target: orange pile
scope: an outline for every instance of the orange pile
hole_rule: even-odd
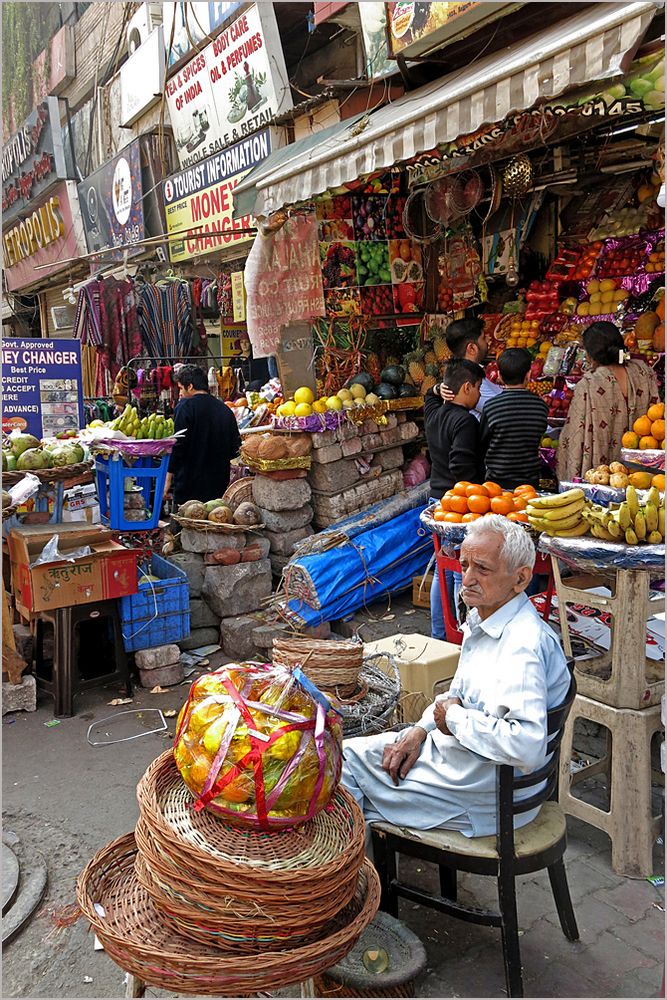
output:
[[[508,520],[529,524],[526,510],[529,500],[537,496],[536,490],[530,485],[521,485],[512,492],[503,490],[497,483],[473,484],[462,480],[443,496],[434,513],[434,520],[449,523],[468,523],[491,513],[507,516]]]
[[[665,437],[665,403],[656,403],[649,407],[647,414],[640,417],[634,422],[632,430],[625,433],[622,439],[622,446],[629,449],[654,450],[662,448]]]

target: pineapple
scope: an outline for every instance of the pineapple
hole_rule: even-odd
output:
[[[445,335],[437,335],[433,341],[433,348],[437,362],[443,363],[441,362],[448,360],[451,356],[451,352],[447,345]]]
[[[425,376],[420,386],[421,394],[424,395],[437,384],[440,375],[438,367],[431,364],[426,367],[425,372]]]
[[[425,352],[421,348],[405,356],[405,363],[408,372],[415,385],[420,385],[425,376],[425,369],[424,362]]]
[[[436,355],[433,350],[429,350],[426,354],[424,358],[425,364],[430,365],[437,364],[438,359]]]
[[[366,359],[365,369],[377,385],[380,381],[382,368],[378,355],[374,353],[369,353]]]

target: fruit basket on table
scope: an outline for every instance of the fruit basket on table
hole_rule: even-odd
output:
[[[44,484],[68,481],[90,473],[92,476],[92,461],[85,461],[71,465],[45,469],[28,469],[21,471],[2,472],[3,483],[10,487],[20,482],[28,472],[36,476]]]

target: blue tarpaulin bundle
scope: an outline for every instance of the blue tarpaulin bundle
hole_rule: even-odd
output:
[[[288,610],[309,626],[342,618],[385,595],[396,592],[408,586],[416,575],[423,574],[433,553],[432,536],[424,532],[419,519],[424,508],[420,506],[360,534],[348,542],[324,552],[295,559],[288,569],[299,579],[299,598],[294,597],[294,589],[287,584]]]

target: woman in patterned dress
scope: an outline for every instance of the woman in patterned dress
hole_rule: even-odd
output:
[[[565,426],[560,437],[557,462],[558,479],[562,481],[571,481],[576,477],[583,478],[586,471],[599,465],[619,460],[622,436],[658,397],[658,383],[655,373],[642,361],[626,360],[622,335],[616,326],[609,322],[595,322],[584,331],[583,343],[591,364],[591,370],[582,377],[575,390]]]

